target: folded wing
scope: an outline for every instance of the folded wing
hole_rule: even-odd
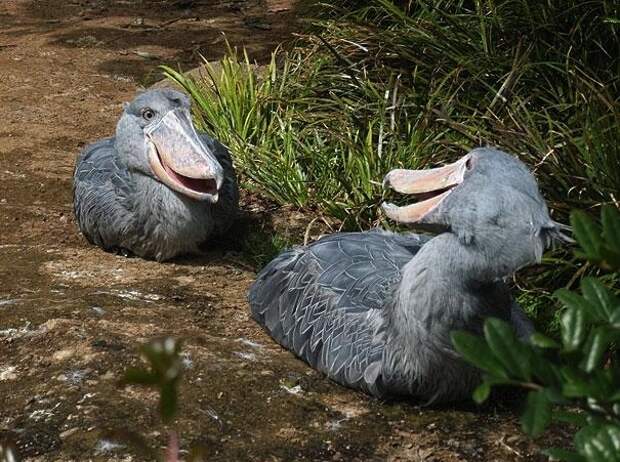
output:
[[[382,396],[381,375],[381,364],[384,341],[385,319],[389,311],[391,297],[401,278],[401,268],[411,259],[427,238],[413,234],[399,235],[381,231],[358,233],[341,233],[326,237],[308,246],[284,252],[262,270],[250,291],[249,298],[253,316],[279,343],[334,380],[344,385],[363,390],[376,396]]]

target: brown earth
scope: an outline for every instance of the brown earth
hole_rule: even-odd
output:
[[[197,442],[208,447],[208,460],[288,461],[293,460],[392,461],[545,460],[519,431],[516,406],[494,404],[483,409],[467,408],[423,409],[412,403],[383,403],[333,384],[275,345],[249,317],[245,294],[254,276],[251,263],[239,250],[212,249],[206,256],[163,264],[113,255],[91,246],[79,235],[72,217],[71,177],[75,156],[85,143],[111,134],[123,102],[131,99],[137,88],[159,79],[157,64],[165,63],[188,68],[199,62],[199,55],[217,60],[225,49],[222,31],[233,45],[245,45],[253,58],[263,62],[277,44],[296,30],[294,3],[286,0],[211,1],[101,0],[1,0],[0,11],[0,434],[16,441],[23,456],[31,460],[144,460],[138,452],[106,436],[110,430],[126,428],[142,433],[153,447],[164,446],[167,429],[159,423],[155,394],[117,384],[127,366],[138,362],[138,346],[154,336],[167,335],[184,338],[187,369],[181,392],[181,410],[177,425],[184,451]],[[294,216],[280,209],[258,216],[258,221],[287,223]],[[244,207],[253,216],[262,206],[251,196],[245,196]]]

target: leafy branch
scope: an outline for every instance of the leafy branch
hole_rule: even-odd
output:
[[[575,254],[600,268],[599,277],[587,277],[582,280],[579,293],[563,289],[557,290],[554,295],[564,306],[560,321],[561,337],[559,341],[537,332],[531,336],[529,343],[519,340],[509,325],[498,319],[488,319],[484,326],[484,339],[465,332],[453,332],[452,341],[463,358],[483,371],[483,381],[473,393],[474,401],[481,402],[487,399],[494,385],[514,385],[529,390],[525,408],[521,420],[523,431],[534,437],[543,433],[554,419],[575,425],[578,429],[574,437],[575,452],[557,448],[547,449],[544,453],[557,459],[573,462],[620,462],[620,366],[618,362],[618,343],[620,339],[620,300],[617,294],[605,284],[605,271],[616,276],[620,268],[620,212],[612,206],[603,206],[599,224],[582,212],[573,212],[571,216],[572,228],[580,248]]]

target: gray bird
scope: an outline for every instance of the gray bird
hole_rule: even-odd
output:
[[[189,97],[179,92],[167,89],[143,92],[127,105],[117,125],[115,137],[101,140],[85,148],[77,160],[74,176],[74,211],[80,230],[90,242],[110,251],[128,251],[141,257],[161,261],[180,255],[198,252],[198,246],[212,236],[222,234],[231,226],[237,211],[239,193],[230,155],[223,145],[204,134],[198,134],[191,122]]]
[[[389,218],[405,224],[432,226],[441,230],[435,237],[410,233],[400,234],[380,230],[327,236],[310,245],[286,251],[277,257],[260,272],[248,295],[252,315],[277,342],[338,383],[377,396],[411,396],[427,403],[466,399],[479,382],[479,372],[461,360],[451,346],[450,332],[459,329],[481,334],[484,318],[493,316],[510,322],[520,337],[528,339],[533,330],[532,324],[511,296],[504,279],[520,268],[540,261],[543,252],[553,239],[562,238],[561,225],[552,221],[533,177],[521,161],[499,150],[479,147],[453,164],[430,170],[393,170],[385,178],[383,185],[401,193],[418,195],[422,201],[403,207],[385,203],[383,208]]]

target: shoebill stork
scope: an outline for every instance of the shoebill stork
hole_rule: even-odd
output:
[[[116,128],[116,136],[98,141],[84,149],[77,161],[74,176],[74,212],[81,231],[90,242],[110,251],[127,251],[144,258],[162,261],[178,255],[196,253],[199,245],[212,236],[224,233],[231,225],[238,207],[238,188],[230,156],[225,147],[205,134],[198,134],[191,121],[189,97],[179,92],[167,89],[148,91],[140,94],[130,103],[126,105]]]
[[[450,332],[459,329],[481,334],[484,318],[493,316],[510,322],[519,336],[528,338],[533,329],[527,317],[511,296],[504,279],[523,267],[540,261],[543,252],[553,239],[563,237],[560,225],[552,221],[534,178],[521,161],[499,150],[479,147],[453,164],[430,170],[393,170],[385,177],[384,186],[422,200],[403,207],[384,203],[383,208],[388,217],[400,223],[433,227],[440,232],[434,236],[376,231],[332,234],[306,246],[284,251],[260,272],[248,295],[252,315],[278,343],[336,382],[378,397],[410,396],[427,403],[466,399],[479,382],[479,372],[461,360],[451,346]]]

